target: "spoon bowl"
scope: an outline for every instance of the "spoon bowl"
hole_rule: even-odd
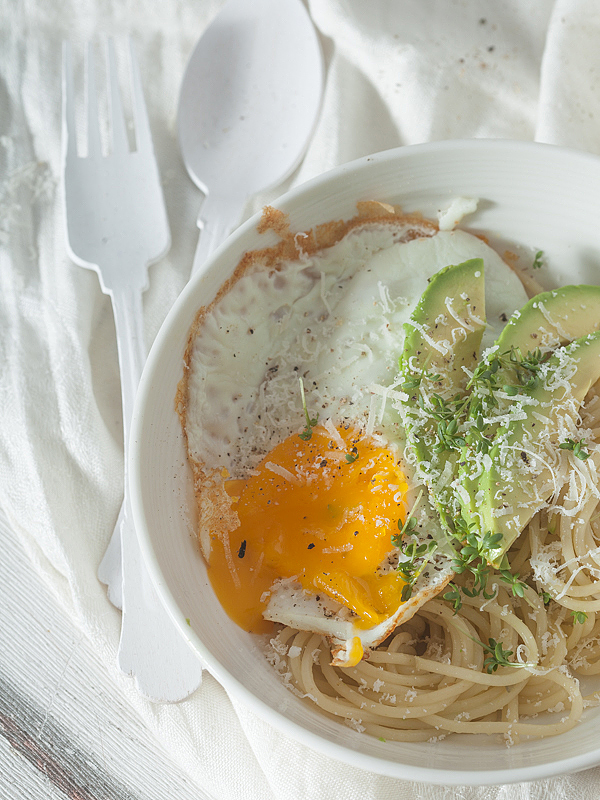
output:
[[[201,37],[188,63],[181,87],[178,111],[178,136],[183,159],[189,175],[205,196],[197,223],[202,232],[194,261],[193,273],[239,220],[249,196],[281,183],[299,165],[314,129],[321,101],[323,81],[323,60],[316,32],[301,0],[229,0]]]

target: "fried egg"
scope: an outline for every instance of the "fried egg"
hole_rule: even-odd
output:
[[[199,540],[213,587],[228,615],[245,630],[266,633],[274,622],[325,635],[331,643],[333,664],[348,666],[354,664],[447,584],[453,573],[436,513],[416,482],[410,460],[405,457],[402,424],[391,400],[401,395],[397,365],[404,338],[404,327],[431,277],[443,267],[480,256],[485,262],[488,323],[483,346],[493,343],[507,318],[528,299],[518,277],[484,241],[462,230],[439,230],[432,222],[393,213],[379,219],[353,220],[326,249],[308,248],[309,234],[295,234],[293,257],[273,257],[273,248],[246,259],[211,305],[200,310],[189,341],[178,402],[194,477],[199,516]],[[437,541],[438,547],[408,595],[398,565],[399,550],[392,542],[409,515],[415,519],[417,542]]]

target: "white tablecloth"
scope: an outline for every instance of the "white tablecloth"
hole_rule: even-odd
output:
[[[119,49],[131,33],[141,68],[174,243],[167,257],[152,268],[144,306],[148,345],[187,279],[197,237],[195,222],[201,199],[182,167],[175,135],[176,97],[186,61],[198,37],[221,6],[222,0],[142,2],[138,0],[0,0],[0,398],[0,503],[34,565],[74,617],[114,675],[115,692],[122,692],[197,784],[226,800],[285,800],[416,798],[597,798],[598,771],[527,785],[453,790],[378,777],[332,761],[282,736],[231,699],[209,675],[197,694],[177,706],[157,706],[143,700],[114,666],[121,620],[95,575],[120,507],[123,463],[118,368],[110,302],[101,292],[95,274],[73,266],[65,252],[60,194],[60,67],[62,39],[70,38],[80,59],[84,43],[95,35],[113,35]],[[327,72],[323,108],[312,143],[300,168],[285,184],[249,203],[246,216],[287,189],[345,161],[391,147],[447,138],[496,137],[546,141],[600,153],[600,4],[591,0],[446,0],[307,0],[322,42]]]

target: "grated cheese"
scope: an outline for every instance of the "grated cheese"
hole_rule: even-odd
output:
[[[335,427],[331,419],[327,419],[323,424],[326,429],[331,437],[333,441],[340,450],[345,450],[345,445],[344,441],[339,433]]]
[[[271,461],[265,462],[265,467],[270,471],[278,475],[286,480],[291,483],[298,485],[300,482],[296,476],[291,472],[285,468]]]

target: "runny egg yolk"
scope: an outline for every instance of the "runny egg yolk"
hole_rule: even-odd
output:
[[[294,578],[309,592],[328,596],[357,613],[357,627],[371,627],[382,621],[398,608],[404,583],[397,570],[381,571],[380,567],[392,549],[391,536],[406,515],[406,479],[390,450],[358,435],[355,429],[340,427],[334,430],[321,425],[313,428],[309,440],[304,440],[297,434],[288,437],[265,457],[248,480],[231,480],[225,482],[239,519],[239,527],[227,535],[214,534],[209,565],[209,576],[220,601],[231,618],[245,630],[264,633],[271,626],[262,619],[270,589],[277,578]]]

